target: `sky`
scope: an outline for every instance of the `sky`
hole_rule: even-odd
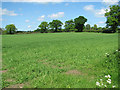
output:
[[[77,2],[74,0],[69,1],[59,0],[46,0],[46,2],[42,2],[42,0],[6,0],[3,1],[2,2],[2,7],[0,4],[0,18],[2,15],[2,19],[1,17],[0,20],[2,23],[2,28],[9,24],[15,24],[16,28],[17,26],[18,31],[32,31],[38,28],[38,24],[39,26],[42,21],[52,22],[50,21],[58,19],[59,20],[61,20],[64,24],[66,20],[74,19],[80,16],[85,16],[83,17],[87,18],[87,22],[84,25],[89,24],[92,26],[97,23],[98,27],[104,27],[105,25],[106,17],[104,17],[105,11],[105,9],[108,9],[109,11],[109,5],[112,5],[117,4],[118,0],[111,1],[109,0],[98,0],[98,2],[96,2],[93,0],[90,1],[92,2],[84,1],[85,2],[79,1],[77,0]],[[63,28],[65,27],[63,26],[62,26]]]

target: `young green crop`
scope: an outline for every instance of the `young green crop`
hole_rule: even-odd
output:
[[[108,58],[105,53],[110,53],[117,49],[118,45],[118,39],[117,34],[113,34],[91,33],[44,33],[42,34],[32,34],[10,35],[3,35],[2,50],[3,48],[2,58],[3,56],[2,65],[3,73],[2,75],[3,83],[2,87],[19,87],[24,88],[22,87],[28,88],[26,87],[33,88],[95,88],[96,86],[96,80],[108,70],[108,68],[104,66],[103,65],[103,64],[106,60]],[[117,72],[113,71],[115,76],[116,77],[117,77]],[[116,80],[116,78],[115,79],[113,78],[112,80]]]

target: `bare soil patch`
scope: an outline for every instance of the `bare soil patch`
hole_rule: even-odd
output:
[[[16,81],[12,79],[8,79],[4,81],[10,82],[14,82]]]
[[[0,72],[4,73],[8,71],[9,70],[4,70],[0,71]]]
[[[8,87],[6,88],[23,88],[24,84],[14,84],[16,85],[11,85]]]
[[[49,63],[47,62],[45,62],[42,64],[49,65]]]
[[[41,59],[43,60],[38,60],[38,62],[44,62],[48,60],[46,59]]]
[[[77,70],[70,70],[68,71],[64,74],[71,75],[83,75],[83,73]]]
[[[57,66],[53,65],[50,67],[55,68],[59,68]]]

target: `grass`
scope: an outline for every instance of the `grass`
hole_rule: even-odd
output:
[[[114,83],[117,87],[117,81],[116,81],[118,76],[116,70],[117,72],[117,67],[113,67],[114,65],[109,63],[105,64],[106,60],[108,60],[112,59],[116,60],[116,59],[115,55],[111,54],[117,49],[118,49],[118,37],[116,33],[114,34],[91,33],[45,33],[43,34],[32,34],[10,35],[3,35],[2,38],[3,42],[2,43],[2,48],[3,52],[2,55],[3,59],[2,64],[2,73],[3,71],[2,77],[3,83],[2,87],[8,87],[35,88],[96,88],[96,81],[100,78],[104,76],[106,74],[110,74],[113,78]],[[110,57],[105,56],[105,53],[110,53]],[[111,68],[105,66],[110,64]]]

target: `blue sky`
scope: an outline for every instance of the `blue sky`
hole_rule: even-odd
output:
[[[2,25],[3,29],[6,25],[13,23],[18,29],[19,30],[27,31],[28,30],[32,30],[30,31],[37,29],[39,24],[43,21],[51,22],[52,20],[56,19],[60,20],[64,23],[67,20],[73,19],[78,17],[79,16],[85,16],[83,17],[87,18],[87,22],[84,24],[90,24],[92,27],[95,24],[102,27],[106,25],[105,24],[106,18],[104,17],[105,9],[109,9],[108,6],[113,3],[109,3],[109,5],[107,3],[99,2],[68,2],[50,3],[46,3],[28,2],[2,2],[2,8],[0,8],[0,11],[2,11],[2,19],[0,19],[2,21]]]

